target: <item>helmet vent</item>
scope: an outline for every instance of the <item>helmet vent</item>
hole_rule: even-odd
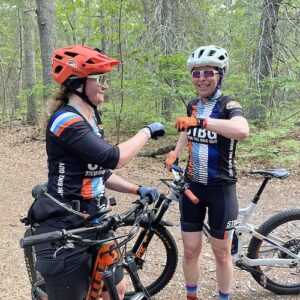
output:
[[[55,58],[59,60],[62,60],[62,56],[56,55],[55,54]]]
[[[90,59],[85,62],[91,64],[96,64]]]
[[[211,50],[208,55],[208,56],[212,56],[217,52],[215,50]]]
[[[61,73],[59,72],[64,68],[61,66],[57,66],[54,71],[55,74]]]
[[[219,55],[219,60],[224,60],[225,58],[222,54],[220,57]]]
[[[79,54],[72,52],[65,52],[65,55],[67,55],[71,57],[75,57]]]
[[[202,55],[204,51],[205,50],[201,50],[199,53],[198,57],[199,59]]]

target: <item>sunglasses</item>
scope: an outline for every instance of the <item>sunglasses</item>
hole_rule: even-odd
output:
[[[199,79],[202,75],[205,78],[210,78],[214,77],[215,74],[219,74],[219,72],[218,71],[210,70],[200,71],[202,70],[195,70],[191,72],[193,79]]]
[[[104,85],[107,83],[107,79],[105,74],[97,74],[93,75],[90,75],[86,77],[90,79],[95,79],[97,83],[97,84]]]

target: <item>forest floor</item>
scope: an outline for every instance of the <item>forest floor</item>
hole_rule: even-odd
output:
[[[10,129],[5,126],[0,127],[0,211],[2,211],[0,233],[0,280],[1,284],[0,295],[0,300],[10,300],[14,299],[25,300],[30,300],[30,288],[25,266],[22,250],[19,246],[19,240],[24,232],[24,225],[19,222],[20,217],[25,215],[32,201],[31,192],[32,187],[36,184],[45,182],[47,177],[47,168],[44,141],[35,138],[34,128],[26,126],[15,125]],[[288,167],[292,175],[284,180],[272,180],[265,192],[255,214],[251,220],[256,227],[272,215],[286,209],[299,207],[300,194],[299,187],[300,171],[299,164]],[[158,183],[159,178],[163,178],[163,164],[165,157],[161,156],[156,158],[148,158],[138,157],[121,170],[115,173],[136,183],[146,185]],[[181,266],[182,256],[182,250],[179,226],[179,217],[177,204],[173,204],[165,217],[176,225],[170,229],[179,247],[179,264],[174,277],[165,289],[152,299],[157,299],[185,300],[185,293]],[[251,299],[300,299],[300,296],[277,296],[259,286],[247,272],[236,269],[234,277],[232,292],[232,299],[246,300]],[[202,265],[199,294],[202,299],[216,299],[216,292],[215,268],[209,244],[205,242],[201,259]],[[259,177],[254,177],[246,174],[245,170],[239,170],[239,179],[237,187],[240,206],[246,205],[255,193],[261,181]],[[126,195],[119,195],[109,192],[109,195],[115,196],[121,202],[130,204],[134,197]],[[256,162],[249,162],[249,169],[254,166]],[[156,147],[155,141],[150,143],[151,147]],[[115,209],[124,209],[123,204]]]

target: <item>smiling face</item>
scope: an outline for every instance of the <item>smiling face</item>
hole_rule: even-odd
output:
[[[104,95],[108,87],[108,84],[105,82],[103,83],[99,82],[99,84],[95,78],[87,78],[85,92],[88,98],[93,104],[97,106],[102,103],[104,102]]]
[[[212,94],[214,90],[217,85],[220,78],[220,74],[214,74],[214,76],[210,78],[205,78],[205,77],[201,75],[200,78],[194,78],[192,79],[197,92],[202,99],[206,99]],[[197,70],[204,71],[216,71],[215,67],[206,66],[203,66],[199,67],[194,67],[193,71]]]

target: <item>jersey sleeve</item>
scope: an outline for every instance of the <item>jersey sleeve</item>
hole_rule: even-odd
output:
[[[48,127],[50,134],[54,135],[57,142],[61,144],[64,148],[69,150],[85,162],[98,164],[107,169],[115,169],[118,163],[120,154],[118,146],[113,146],[109,144],[104,140],[95,134],[87,125],[82,117],[75,113],[66,111],[60,111],[53,115],[49,122]]]
[[[225,115],[226,115],[228,119],[230,119],[237,116],[241,116],[244,117],[244,112],[242,107],[239,102],[238,102],[235,100],[227,98],[224,104],[224,109]]]

